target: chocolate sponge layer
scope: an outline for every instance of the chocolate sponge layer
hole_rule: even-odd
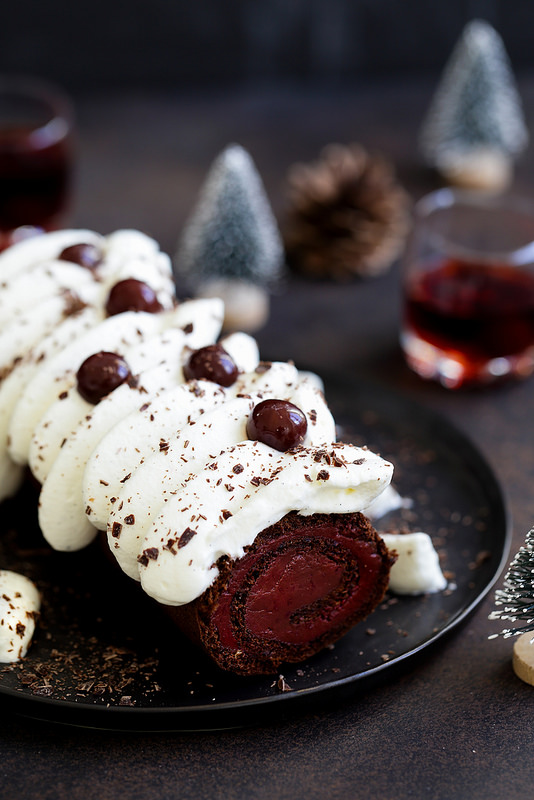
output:
[[[192,603],[168,610],[174,621],[224,669],[243,675],[275,673],[282,663],[302,661],[338,639],[373,610],[382,599],[387,587],[390,568],[395,559],[390,553],[365,516],[360,513],[304,516],[291,512],[279,522],[261,532],[242,558],[235,561],[225,557],[218,561],[219,575],[214,584]]]

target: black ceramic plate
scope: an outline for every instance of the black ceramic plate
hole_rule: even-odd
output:
[[[413,508],[391,513],[377,524],[380,531],[402,525],[432,534],[452,587],[444,592],[424,597],[387,597],[382,606],[335,645],[302,665],[286,667],[281,675],[244,679],[221,672],[184,640],[135,587],[108,565],[98,544],[76,555],[49,552],[35,530],[33,497],[18,498],[12,503],[11,518],[0,546],[0,563],[34,578],[44,597],[41,621],[28,656],[21,665],[0,668],[1,705],[30,716],[66,723],[116,729],[159,730],[216,729],[260,721],[271,715],[291,714],[299,707],[316,708],[344,693],[353,697],[377,681],[395,680],[398,668],[462,622],[490,589],[505,564],[509,546],[508,520],[501,491],[489,466],[469,441],[440,417],[408,401],[362,384],[327,380],[327,396],[345,440],[367,445],[395,463],[395,486],[402,495],[413,499]]]

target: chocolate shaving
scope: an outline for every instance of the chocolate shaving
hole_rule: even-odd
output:
[[[178,548],[181,548],[188,544],[189,541],[196,535],[196,531],[188,527],[183,531],[183,532],[179,538],[177,544]]]
[[[258,374],[263,374],[270,370],[272,366],[272,362],[261,362],[256,366],[255,371]]]
[[[144,566],[148,566],[149,560],[157,560],[159,553],[158,548],[153,547],[151,548],[146,548],[142,553],[137,559],[138,562]]]
[[[177,540],[173,538],[169,538],[167,542],[163,547],[163,549],[165,549],[172,553],[174,555],[176,555],[176,551],[173,546],[177,543]]]
[[[81,300],[79,296],[71,290],[65,290],[64,293],[65,304],[63,312],[64,316],[67,317],[71,316],[80,312],[87,307],[87,304]]]
[[[120,538],[120,537],[122,530],[122,524],[118,522],[114,522],[113,524],[111,533],[113,538]]]
[[[272,483],[272,478],[265,478],[257,476],[253,476],[250,481],[251,484],[257,487],[257,486],[262,485],[266,485],[270,484],[271,481]]]

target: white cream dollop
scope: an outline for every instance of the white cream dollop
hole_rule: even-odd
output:
[[[380,534],[389,550],[397,551],[398,559],[391,569],[389,588],[392,592],[402,595],[414,595],[439,592],[447,588],[447,581],[442,572],[439,561],[439,557],[434,547],[430,536],[424,532],[419,531],[405,534]]]
[[[14,663],[25,656],[30,645],[35,628],[36,617],[40,607],[40,595],[34,583],[24,576],[13,571],[0,569],[0,663]]]

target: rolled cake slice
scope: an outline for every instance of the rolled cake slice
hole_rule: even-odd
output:
[[[387,587],[390,568],[395,560],[366,517],[359,513],[301,515],[291,512],[278,522],[262,531],[240,559],[221,557],[217,563],[219,574],[214,583],[195,600],[187,605],[168,608],[169,614],[176,624],[222,668],[243,675],[276,673],[282,663],[301,662],[336,641],[352,627],[370,614],[382,599]]]
[[[241,674],[273,673],[281,663],[301,661],[336,640],[374,609],[384,595],[394,558],[360,511],[391,482],[392,466],[371,451],[348,444],[334,443],[327,448],[297,446],[281,452],[260,441],[242,441],[212,458],[161,504],[160,512],[152,516],[137,543],[137,563],[141,584],[146,593],[168,608],[171,618],[223,668]],[[125,524],[111,532],[110,545],[114,552],[113,537],[119,550],[122,538],[137,521],[125,519]],[[154,503],[158,487],[145,483],[146,503]]]

